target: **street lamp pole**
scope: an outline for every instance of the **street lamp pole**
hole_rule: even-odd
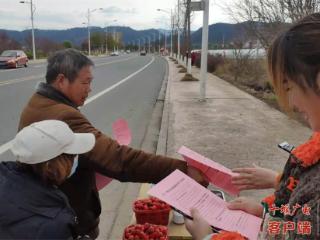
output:
[[[91,43],[90,28],[90,10],[88,9],[87,17],[88,23],[87,29],[88,33],[88,55],[91,56]]]
[[[87,17],[88,23],[87,21],[88,35],[88,55],[91,56],[91,43],[90,28],[90,13],[91,13],[97,10],[103,10],[103,8],[98,8],[91,10],[88,8]]]
[[[172,9],[170,9],[170,12],[164,9],[157,9],[157,11],[161,11],[166,13],[169,14],[170,14],[171,31],[170,48],[170,55],[173,56],[173,25],[174,23],[173,18]]]
[[[35,44],[34,27],[34,12],[35,10],[34,5],[32,1],[32,0],[29,1],[31,2],[27,1],[20,1],[20,3],[25,3],[30,4],[31,16],[32,33],[32,42],[33,56],[33,60],[36,60],[36,53]]]

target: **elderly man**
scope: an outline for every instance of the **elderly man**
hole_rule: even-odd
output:
[[[93,62],[88,58],[76,50],[70,49],[58,51],[48,59],[46,78],[46,83],[41,83],[23,111],[20,120],[19,129],[20,129],[34,122],[49,119],[54,119],[61,120],[67,123],[74,132],[83,133],[94,133],[96,140],[94,148],[89,152],[79,157],[79,166],[76,173],[61,186],[61,190],[68,196],[71,205],[77,214],[79,222],[77,229],[78,235],[88,235],[92,238],[96,238],[99,233],[98,225],[101,208],[98,192],[95,183],[95,172],[123,181],[156,183],[176,169],[179,169],[200,182],[204,180],[202,176],[198,171],[187,166],[185,162],[175,159],[163,156],[158,156],[151,154],[125,146],[121,146],[115,141],[104,134],[93,126],[83,114],[79,111],[78,107],[83,105],[91,90]]]

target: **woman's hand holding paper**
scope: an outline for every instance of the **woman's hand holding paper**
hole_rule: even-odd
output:
[[[212,232],[210,225],[201,217],[199,211],[195,209],[191,209],[191,217],[194,219],[192,220],[186,218],[185,220],[185,224],[187,229],[190,233],[192,236],[194,240],[200,240],[204,239],[207,235],[211,234]]]
[[[254,215],[258,217],[262,217],[263,213],[263,206],[252,199],[244,197],[239,197],[230,202],[229,201],[228,208],[231,210],[241,210],[247,213]]]
[[[256,165],[253,166],[255,167],[247,168],[237,168],[232,170],[233,172],[238,173],[240,174],[232,177],[232,183],[240,190],[261,189],[276,188],[277,183],[277,179],[278,173],[270,169],[260,167]]]

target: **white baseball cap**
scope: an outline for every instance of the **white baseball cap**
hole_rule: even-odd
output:
[[[69,154],[81,154],[89,151],[95,146],[95,136],[91,133],[74,133],[65,122],[54,120],[43,120],[45,121],[36,122],[22,129],[15,137],[12,142],[12,145],[10,149],[17,159],[17,161],[28,164],[35,164],[47,161],[56,157],[64,153]]]

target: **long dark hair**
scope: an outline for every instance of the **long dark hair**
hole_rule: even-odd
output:
[[[320,13],[315,13],[307,16],[292,26],[291,28],[277,36],[271,45],[268,51],[268,69],[275,92],[278,97],[279,102],[281,106],[288,110],[289,106],[287,93],[285,85],[287,81],[293,81],[304,90],[308,87],[312,89],[315,93],[320,95],[319,87],[317,84],[317,78],[320,68]]]

